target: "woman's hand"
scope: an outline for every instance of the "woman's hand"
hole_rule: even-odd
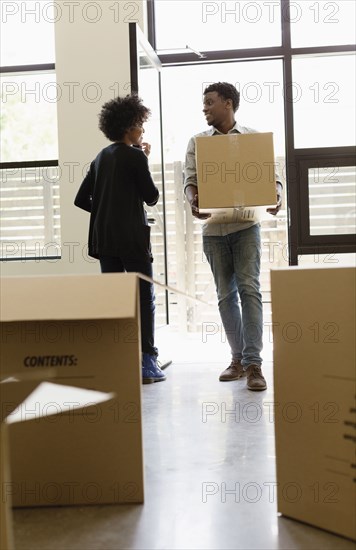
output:
[[[141,147],[144,153],[147,157],[149,157],[151,150],[151,146],[150,144],[146,142],[142,142],[141,145]]]

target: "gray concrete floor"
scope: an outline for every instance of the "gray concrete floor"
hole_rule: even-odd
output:
[[[175,362],[166,370],[167,382],[143,386],[143,414],[146,492],[145,505],[129,505],[58,508],[24,509],[14,511],[15,544],[17,550],[97,550],[102,549],[219,550],[330,549],[355,550],[353,542],[293,520],[278,516],[275,496],[271,488],[275,480],[274,427],[268,404],[273,402],[272,371],[272,350],[269,342],[265,343],[264,371],[268,384],[268,391],[259,393],[247,391],[244,380],[221,384],[217,377],[229,362],[228,349],[219,336],[204,343],[199,335],[180,336],[158,331],[158,341],[162,356],[171,357]]]

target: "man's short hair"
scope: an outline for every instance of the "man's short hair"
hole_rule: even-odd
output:
[[[217,92],[219,96],[223,98],[224,100],[231,99],[232,101],[234,112],[238,110],[240,102],[240,94],[236,87],[229,83],[225,82],[218,82],[210,85],[206,87],[204,91],[204,95],[211,92]]]

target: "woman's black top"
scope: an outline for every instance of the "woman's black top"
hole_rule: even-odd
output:
[[[113,143],[102,150],[91,164],[89,170],[80,187],[74,202],[76,206],[90,212],[89,240],[88,247],[89,255],[95,258],[106,256],[119,257],[123,260],[152,260],[150,241],[150,228],[147,223],[147,218],[143,203],[151,206],[157,203],[159,196],[159,192],[153,181],[149,170],[147,157],[140,149],[129,146],[124,143]]]

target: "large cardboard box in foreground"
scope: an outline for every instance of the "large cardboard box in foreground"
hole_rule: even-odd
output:
[[[89,390],[58,385],[40,381],[46,378],[51,380],[56,374],[54,370],[45,369],[41,371],[36,370],[28,373],[15,373],[10,377],[0,378],[0,485],[1,489],[0,510],[0,550],[13,550],[14,544],[12,517],[12,495],[14,491],[14,483],[11,478],[9,455],[10,454],[8,437],[9,423],[25,421],[27,415],[21,413],[31,411],[31,417],[36,409],[36,417],[40,418],[41,414],[49,416],[57,412],[59,397],[61,391],[65,400],[64,410],[73,411],[73,406],[77,409],[97,404],[115,397],[113,393],[106,393]],[[53,410],[53,405],[48,407],[48,400],[52,392],[55,397],[56,408]],[[74,400],[69,408],[69,391]],[[36,407],[38,403],[43,403],[44,407]]]
[[[278,511],[285,515],[350,538],[356,539],[356,464],[355,455],[356,437],[355,372],[355,269],[343,267],[306,269],[298,267],[271,270],[274,348],[275,435],[276,444]]]
[[[199,210],[212,213],[216,209],[223,209],[249,206],[267,206],[276,204],[276,183],[273,137],[273,133],[253,133],[249,134],[231,134],[212,136],[196,136],[196,159],[199,202]]]
[[[47,386],[44,391],[21,404],[21,384],[13,390],[20,394],[9,400],[6,391],[1,404],[7,410],[9,421],[16,415],[27,422],[15,422],[8,425],[10,454],[11,486],[7,491],[15,506],[95,504],[143,501],[143,471],[141,409],[141,380],[138,281],[136,274],[106,274],[100,275],[50,277],[14,277],[1,279],[1,378],[11,377],[16,373],[38,372],[53,369],[56,374],[49,379],[59,385],[57,391]],[[94,398],[82,407],[71,387],[113,394],[111,399],[97,404]]]

